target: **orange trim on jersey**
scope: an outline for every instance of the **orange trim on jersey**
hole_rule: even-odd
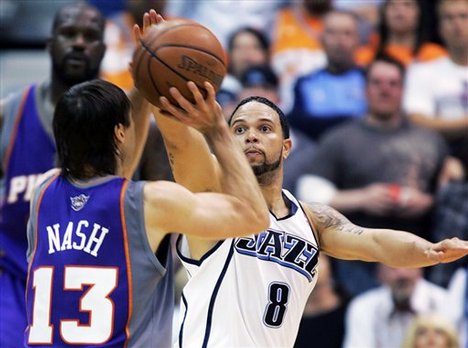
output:
[[[127,337],[123,347],[127,347],[128,343],[130,339],[130,332],[129,328],[132,315],[132,273],[130,261],[130,256],[128,244],[128,239],[126,221],[125,217],[124,202],[126,190],[130,181],[125,180],[122,186],[120,197],[120,210],[121,222],[123,231],[124,245],[126,264],[127,269],[128,289],[128,318],[125,330]]]
[[[19,108],[15,116],[15,120],[12,132],[12,135],[9,144],[8,144],[5,156],[3,160],[3,164],[4,172],[6,173],[8,169],[7,166],[8,165],[13,148],[13,144],[15,143],[15,139],[16,139],[20,121],[22,118],[25,105],[28,96],[30,91],[32,88],[32,86],[29,86],[22,96]]]
[[[51,177],[50,182],[45,185],[45,186],[42,190],[39,196],[36,206],[36,225],[34,233],[35,236],[33,252],[32,252],[30,260],[31,260],[28,264],[28,268],[26,286],[25,297],[26,305],[27,303],[28,291],[28,287],[31,268],[35,258],[37,248],[38,240],[38,235],[39,215],[39,211],[42,200],[45,193],[45,192],[48,188],[57,178],[60,174],[61,173],[58,173]],[[26,309],[27,311],[27,306]],[[29,329],[29,324],[28,327]]]

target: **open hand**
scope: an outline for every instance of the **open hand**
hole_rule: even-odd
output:
[[[198,130],[203,134],[207,134],[211,132],[215,132],[219,122],[225,122],[220,105],[216,102],[215,95],[216,95],[214,87],[209,82],[205,82],[204,85],[207,95],[205,100],[199,88],[192,80],[186,83],[188,88],[191,91],[195,101],[195,103],[191,102],[184,97],[177,88],[171,87],[170,91],[171,95],[177,102],[178,106],[173,104],[165,97],[160,97],[160,102],[163,110],[169,113],[175,118],[181,122]]]
[[[455,237],[454,238],[448,239],[443,240],[437,243],[431,248],[426,252],[427,257],[436,262],[441,263],[447,263],[452,262],[461,258],[468,255],[468,242]]]

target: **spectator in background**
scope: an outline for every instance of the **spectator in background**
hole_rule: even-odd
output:
[[[422,62],[431,60],[446,56],[446,49],[435,43],[428,42],[428,26],[424,0],[386,0],[382,6],[381,11],[380,20],[378,26],[378,36],[375,41],[365,48],[360,50],[357,59],[359,64],[366,65],[377,56],[385,54],[399,60],[402,64],[407,65],[414,62]]]
[[[403,343],[402,348],[458,348],[460,347],[458,338],[455,329],[446,319],[439,315],[433,314],[424,315],[418,316],[411,325],[407,332]]]
[[[361,44],[368,44],[371,38],[374,33],[374,28],[376,28],[378,24],[379,20],[379,7],[384,0],[372,0],[360,1],[338,0],[334,0],[333,4],[336,10],[344,10],[349,11],[355,14],[359,20],[359,28],[360,40]]]
[[[459,148],[455,156],[461,160],[462,168],[460,168],[462,175],[460,180],[449,181],[439,189],[436,196],[434,214],[434,224],[431,230],[431,239],[436,240],[450,234],[451,236],[455,235],[462,239],[468,238],[468,136]],[[442,264],[434,266],[430,271],[429,275],[429,279],[436,284],[446,287],[451,277],[457,268],[463,265],[465,261],[461,260],[450,264]]]
[[[439,22],[439,30],[448,52],[448,56],[431,62],[416,64],[409,69],[408,74],[404,102],[405,111],[410,115],[413,121],[426,127],[437,131],[449,140],[453,151],[457,151],[461,146],[461,142],[468,137],[468,0],[441,0],[438,4],[437,10]]]
[[[409,122],[401,110],[401,102],[403,87],[404,67],[394,59],[382,57],[373,62],[368,68],[366,86],[366,93],[369,109],[366,117],[336,128],[326,135],[319,144],[312,165],[312,174],[321,177],[322,182],[317,184],[313,177],[307,176],[300,180],[298,191],[300,197],[307,202],[318,201],[323,203],[328,202],[331,206],[345,214],[353,223],[367,227],[380,227],[407,230],[427,238],[429,230],[429,214],[431,210],[438,177],[448,152],[446,144],[438,134]],[[357,294],[376,285],[373,264],[355,261],[345,262],[337,261],[336,270],[338,278],[351,294]],[[327,191],[324,198],[322,187],[326,187]]]
[[[348,307],[345,322],[345,335],[344,348],[367,347],[401,347],[405,333],[412,321],[417,315],[435,312],[440,313],[446,304],[447,295],[446,290],[423,279],[422,270],[417,268],[409,269],[398,269],[379,264],[378,269],[379,278],[382,284],[379,288],[370,290],[352,299]]]
[[[353,55],[359,44],[358,25],[355,15],[349,12],[333,11],[327,14],[324,19],[324,29],[321,42],[327,58],[327,66],[324,68],[300,78],[297,82],[294,89],[294,106],[288,117],[293,128],[300,129],[313,140],[317,141],[321,135],[338,124],[353,118],[362,117],[367,108],[365,97],[365,81],[364,72],[355,66]]]
[[[290,6],[279,11],[274,29],[274,35],[272,41],[272,65],[280,79],[280,93],[284,111],[289,112],[293,102],[292,91],[294,84],[298,77],[312,72],[325,66],[326,62],[326,58],[321,45],[321,37],[323,30],[323,19],[326,14],[332,10],[332,0],[304,0],[295,2]]]
[[[188,1],[167,1],[167,14],[171,16],[184,17],[194,20],[209,28],[218,38],[224,47],[227,47],[229,37],[236,31],[243,27],[252,27],[264,32],[270,32],[274,20],[279,9],[293,1],[291,0],[278,0],[270,1],[258,0],[254,1],[250,0],[225,0],[221,1],[205,0],[192,0]]]
[[[468,265],[465,260],[465,265],[457,270],[453,276],[449,284],[448,291],[449,294],[447,303],[445,307],[444,313],[451,321],[454,324],[458,331],[461,347],[466,347],[468,344]]]
[[[323,253],[319,255],[318,268],[318,278],[314,290],[310,295],[306,304],[300,325],[297,338],[294,347],[299,348],[303,347],[306,348],[310,347],[312,341],[314,346],[322,348],[341,348],[343,343],[344,335],[344,323],[345,313],[348,303],[347,297],[339,288],[333,278],[331,263],[329,257]]]
[[[242,88],[241,77],[248,68],[256,65],[269,64],[270,58],[270,43],[268,38],[263,32],[251,27],[244,27],[233,33],[230,37],[228,43],[228,73],[224,79],[220,90],[217,95],[217,99],[223,107],[228,103],[236,104],[238,95]]]

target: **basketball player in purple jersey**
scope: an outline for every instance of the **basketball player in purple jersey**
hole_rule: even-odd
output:
[[[28,230],[28,255],[29,267],[26,296],[28,325],[25,335],[25,346],[63,346],[67,345],[113,347],[170,347],[172,316],[174,299],[170,249],[166,242],[170,232],[181,232],[204,239],[223,239],[243,232],[256,233],[268,226],[268,211],[255,178],[240,148],[234,146],[234,140],[221,113],[181,120],[200,130],[212,147],[223,175],[223,193],[193,193],[173,182],[133,182],[122,177],[122,169],[135,151],[135,129],[130,114],[130,103],[124,92],[113,84],[98,79],[74,86],[61,97],[56,107],[53,125],[60,171],[44,179],[33,193]]]
[[[55,166],[56,151],[52,131],[52,122],[54,107],[59,97],[70,87],[78,83],[96,78],[105,50],[103,35],[105,20],[96,8],[81,3],[66,5],[57,12],[54,18],[51,37],[47,43],[52,65],[50,81],[32,85],[2,101],[0,111],[0,291],[0,347],[11,348],[21,347],[23,340],[23,332],[26,327],[26,318],[24,296],[27,269],[26,254],[27,245],[26,234],[26,224],[29,213],[29,203],[33,187],[42,173]],[[144,115],[147,105],[134,90],[131,95],[136,115]],[[137,123],[136,128],[142,132],[140,139],[144,139],[146,117],[135,118]]]

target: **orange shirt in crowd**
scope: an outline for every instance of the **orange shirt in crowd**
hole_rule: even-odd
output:
[[[396,59],[406,66],[414,62],[425,62],[443,57],[447,55],[447,51],[441,46],[437,44],[429,42],[423,43],[416,55],[413,54],[413,50],[410,48],[405,46],[394,44],[388,44],[385,49],[386,54]],[[355,58],[357,64],[364,66],[368,65],[373,60],[377,50],[378,44],[378,38],[376,37],[368,46],[364,46],[357,50]]]

